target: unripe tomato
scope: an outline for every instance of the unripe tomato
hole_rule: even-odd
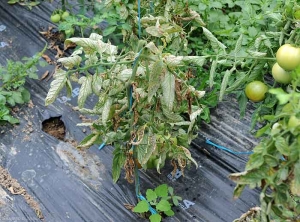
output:
[[[69,18],[70,13],[68,11],[64,11],[61,16],[62,20],[65,20],[68,16]]]
[[[246,96],[251,100],[251,101],[256,102],[262,101],[265,97],[265,93],[269,90],[268,89],[267,85],[260,81],[255,81],[248,83],[245,89]]]
[[[275,63],[272,68],[272,75],[276,82],[284,84],[287,84],[291,82],[292,78],[290,74],[286,71],[280,67],[278,63]]]
[[[276,60],[280,67],[287,71],[289,71],[294,70],[299,64],[300,66],[300,49],[292,46],[291,44],[284,44],[286,45],[282,45],[278,50],[276,54]]]
[[[52,14],[50,18],[53,23],[58,23],[59,22],[61,18],[59,14],[54,14],[53,16]]]

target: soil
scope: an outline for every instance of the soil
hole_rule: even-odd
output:
[[[44,217],[41,211],[39,204],[34,200],[32,196],[28,194],[26,190],[20,185],[16,179],[12,178],[8,171],[0,166],[0,185],[4,188],[8,190],[12,195],[22,195],[26,202],[35,212],[38,218],[42,220]]]
[[[51,117],[51,118],[46,120],[42,122],[42,130],[50,135],[51,135],[56,138],[64,141],[65,136],[66,132],[66,129],[64,124],[62,120],[60,118],[62,117]]]

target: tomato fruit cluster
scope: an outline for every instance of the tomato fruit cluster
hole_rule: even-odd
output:
[[[70,16],[70,13],[67,11],[58,10],[60,11],[56,11],[51,15],[50,20],[54,23],[59,23],[61,21],[67,20],[65,19]]]

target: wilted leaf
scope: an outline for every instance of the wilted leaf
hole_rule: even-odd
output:
[[[163,95],[162,100],[164,105],[170,110],[174,109],[173,108],[175,97],[175,79],[174,75],[168,72],[167,72],[164,77],[163,81],[162,82],[162,87]]]
[[[57,97],[59,93],[65,85],[67,80],[67,72],[61,69],[58,69],[55,73],[53,77],[54,77],[54,80],[51,82],[49,91],[48,92],[47,96],[45,100],[45,105],[47,106],[54,102]]]
[[[86,77],[84,76],[79,79],[79,84],[81,84],[81,85],[78,97],[78,106],[79,108],[83,108],[84,106],[84,104],[87,98],[92,92],[92,85],[93,77],[91,75],[87,75]]]

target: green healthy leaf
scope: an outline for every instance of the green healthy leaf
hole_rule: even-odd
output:
[[[271,155],[267,154],[265,156],[264,154],[264,159],[267,164],[271,167],[276,167],[278,164],[278,158],[275,157]]]
[[[24,89],[23,89],[21,93],[22,95],[22,100],[27,103],[28,102],[30,101],[30,94],[28,90]],[[1,105],[1,100],[0,103]],[[1,98],[1,94],[0,96]]]
[[[286,104],[289,100],[291,96],[291,94],[287,94],[285,91],[284,92],[282,88],[272,88],[274,89],[270,89],[269,92],[270,93],[276,95],[277,99],[279,100],[279,104],[282,105]]]
[[[277,137],[275,143],[275,145],[277,149],[280,153],[284,155],[289,156],[290,152],[290,149],[288,144],[286,140],[282,137]]]
[[[149,202],[153,201],[157,199],[157,196],[155,192],[151,189],[147,189],[146,194],[146,198]]]
[[[151,222],[161,222],[162,218],[161,215],[157,214],[154,214],[149,217],[150,221]]]
[[[120,176],[121,170],[123,167],[126,160],[126,157],[124,152],[122,151],[120,146],[116,146],[116,147],[113,153],[113,164],[112,168],[113,182],[116,183]]]
[[[138,213],[143,213],[149,211],[149,203],[145,200],[140,201],[133,209],[133,212]]]
[[[79,79],[79,84],[81,84],[81,86],[78,97],[78,106],[79,108],[83,108],[86,100],[88,96],[92,93],[92,85],[93,77],[90,75],[86,75],[88,76],[84,76]]]
[[[53,76],[54,80],[51,82],[49,91],[48,92],[47,96],[45,100],[45,105],[47,106],[54,102],[58,95],[61,90],[62,90],[66,83],[67,79],[67,72],[59,68]]]
[[[246,109],[247,105],[248,99],[244,91],[242,93],[241,91],[238,95],[238,101],[240,112],[240,116],[243,117],[245,116]]]
[[[170,211],[164,211],[164,213],[168,216],[174,216],[175,214],[173,210],[168,210]]]
[[[164,77],[162,82],[162,86],[163,95],[162,100],[164,105],[171,111],[173,108],[175,97],[175,79],[174,75],[169,72],[167,72]]]
[[[171,210],[171,206],[169,202],[166,200],[162,200],[164,199],[160,200],[160,202],[156,205],[156,209],[159,211],[169,211]]]
[[[167,184],[163,184],[159,185],[159,186],[155,188],[155,193],[156,193],[158,197],[167,197],[168,195],[168,188]]]
[[[246,166],[246,170],[248,170],[248,171],[253,169],[258,168],[264,163],[264,159],[262,155],[258,153],[255,153],[251,154],[249,161],[248,161]]]
[[[24,103],[21,92],[12,92],[12,95],[11,96],[15,103],[22,104]]]

